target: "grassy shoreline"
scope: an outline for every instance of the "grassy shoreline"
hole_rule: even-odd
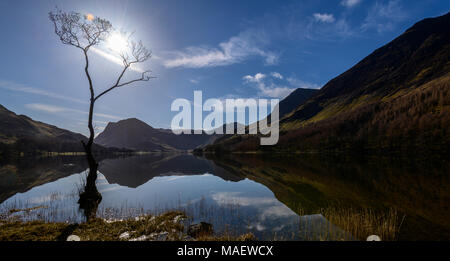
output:
[[[238,236],[233,236],[226,234],[220,235],[204,234],[200,233],[198,237],[191,237],[186,230],[184,221],[187,217],[182,211],[170,211],[160,215],[144,215],[133,218],[116,220],[98,218],[90,222],[78,223],[31,221],[26,222],[19,220],[9,219],[0,219],[0,241],[66,241],[70,235],[75,235],[79,237],[81,241],[198,241],[242,241],[257,240],[252,234],[245,234]]]

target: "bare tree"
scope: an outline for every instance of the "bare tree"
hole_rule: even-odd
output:
[[[57,9],[49,14],[49,18],[54,25],[54,31],[62,43],[80,49],[85,59],[85,63],[84,70],[89,84],[90,98],[89,114],[88,118],[89,138],[87,142],[82,141],[83,146],[86,153],[87,159],[89,166],[89,173],[86,182],[85,191],[80,194],[80,206],[88,204],[86,201],[97,201],[97,206],[101,200],[101,196],[96,189],[95,182],[97,175],[98,164],[95,159],[92,149],[95,134],[93,125],[94,105],[97,100],[114,89],[126,86],[136,82],[147,81],[153,77],[149,76],[150,71],[143,71],[139,77],[128,81],[123,81],[124,75],[133,65],[147,61],[151,56],[151,52],[145,47],[141,41],[137,42],[131,41],[129,36],[127,39],[127,48],[116,54],[121,58],[123,64],[123,68],[112,85],[108,87],[103,91],[96,95],[89,69],[89,50],[94,47],[100,45],[106,41],[115,30],[109,21],[98,17],[95,17],[91,14],[84,15],[74,12],[64,12]]]

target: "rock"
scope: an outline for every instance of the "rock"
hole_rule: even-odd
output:
[[[137,238],[130,239],[129,241],[144,241],[148,239],[149,237],[145,235],[144,235],[142,236],[141,236]]]
[[[195,238],[192,237],[188,235],[186,235],[183,240],[186,241],[195,241]]]
[[[367,237],[367,241],[381,241],[381,238],[379,236],[375,235],[370,235],[372,236]]]
[[[177,216],[173,219],[173,223],[177,223],[185,219],[184,218],[182,215],[179,215]]]
[[[135,221],[141,221],[145,219],[145,216],[137,216],[139,217],[135,217]]]
[[[168,236],[168,232],[162,232],[158,234],[155,239],[157,241],[166,241]]]
[[[103,219],[105,223],[110,223],[121,222],[124,220],[122,219]]]
[[[164,231],[164,232],[157,233],[155,232],[156,233],[151,233],[148,237],[155,241],[166,241],[168,237],[168,235],[169,233]]]
[[[194,224],[189,226],[187,233],[190,236],[194,238],[197,238],[203,236],[211,236],[213,233],[213,226],[210,224],[205,222],[201,222],[198,224]]]
[[[255,238],[254,234],[250,233],[249,233],[239,236],[237,240],[240,241],[256,241],[256,236]]]
[[[130,233],[129,232],[125,232],[119,235],[119,239],[128,239],[130,237]]]
[[[71,235],[67,237],[66,241],[81,241],[80,237],[76,235]]]

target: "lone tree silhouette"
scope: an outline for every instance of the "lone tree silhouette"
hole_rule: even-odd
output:
[[[96,187],[95,183],[97,176],[98,163],[96,161],[92,149],[95,134],[93,125],[94,105],[97,100],[114,89],[126,86],[136,82],[147,81],[153,77],[149,76],[150,71],[142,71],[140,77],[127,81],[123,81],[124,75],[133,65],[147,61],[151,56],[151,52],[143,45],[142,41],[137,42],[131,41],[129,35],[125,40],[127,45],[121,50],[115,50],[116,54],[121,58],[123,64],[123,68],[118,77],[114,80],[114,84],[104,89],[103,91],[96,95],[89,69],[89,51],[92,47],[101,45],[116,31],[108,20],[93,16],[92,14],[83,15],[76,12],[65,12],[58,9],[49,13],[49,18],[54,25],[54,31],[63,44],[70,45],[79,49],[84,56],[85,60],[84,70],[89,84],[90,98],[88,125],[90,135],[87,143],[82,141],[89,166],[89,170],[84,191],[80,193],[80,198],[79,200],[80,208],[84,209],[85,214],[88,221],[93,217],[102,198]]]

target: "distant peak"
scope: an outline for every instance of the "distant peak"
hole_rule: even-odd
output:
[[[118,126],[127,126],[136,125],[140,125],[152,128],[151,126],[143,121],[136,118],[127,118],[129,119],[125,119],[115,122],[109,122],[107,125],[107,127]]]

